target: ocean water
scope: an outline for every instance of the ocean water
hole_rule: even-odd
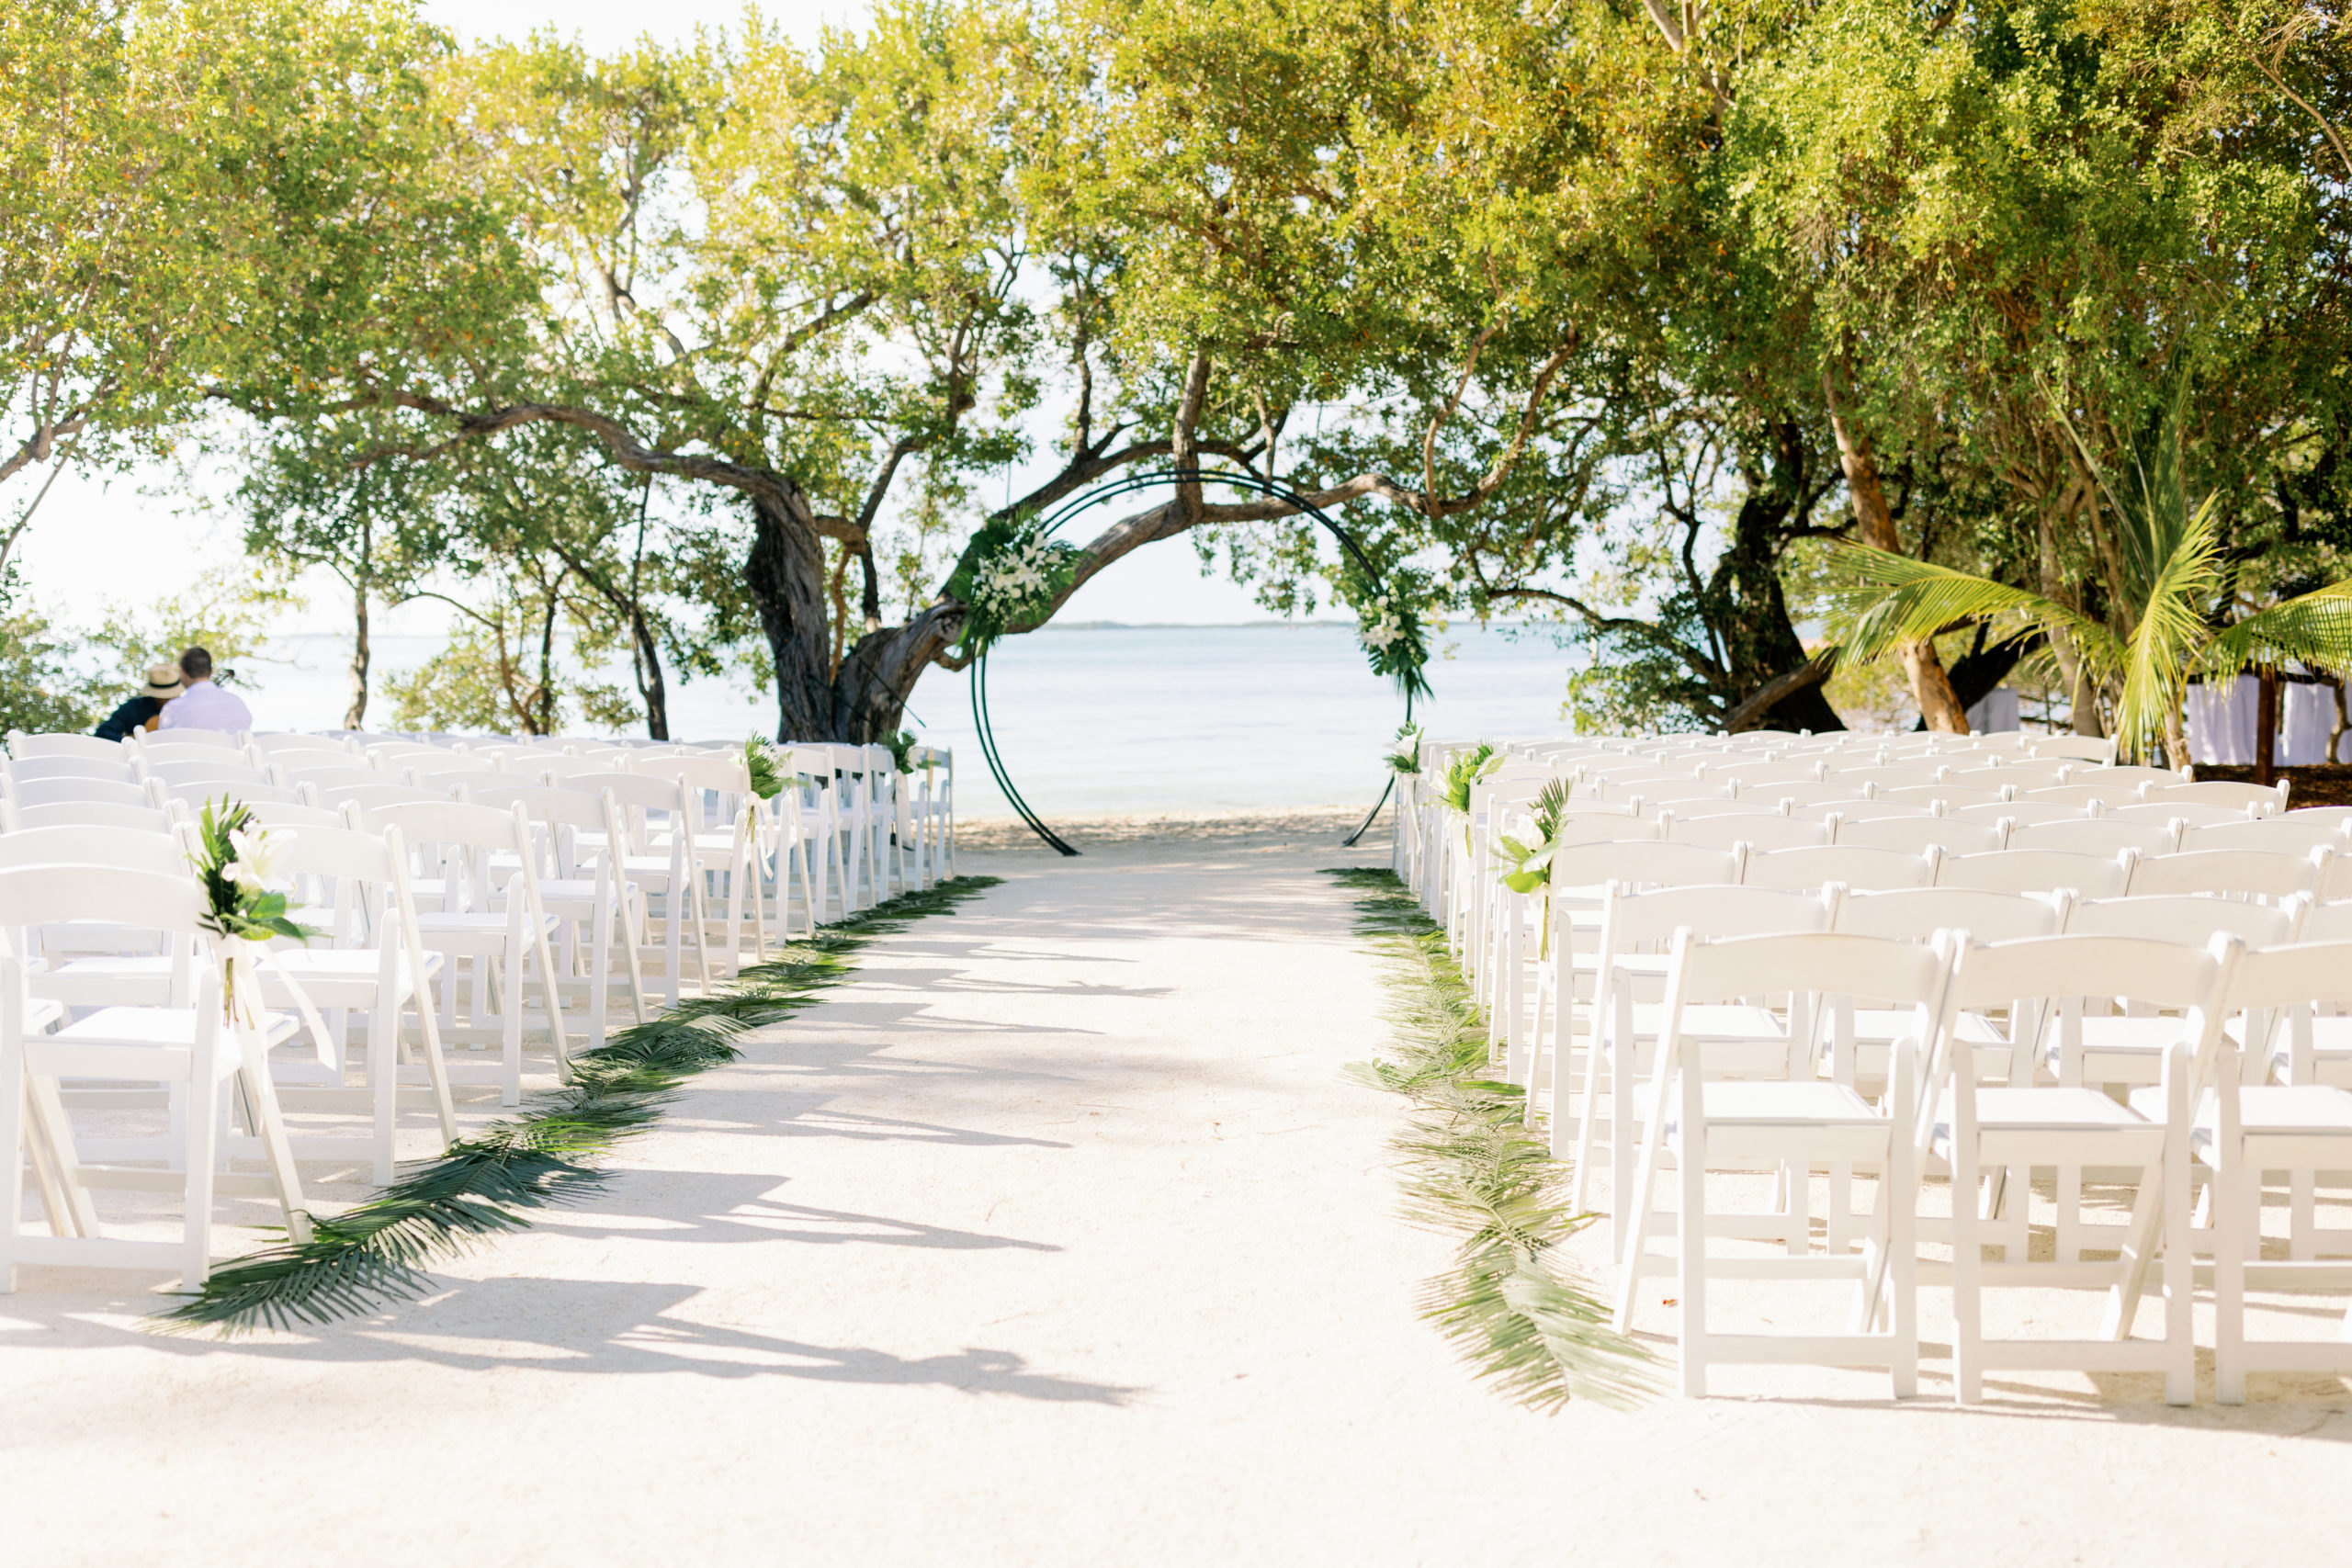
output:
[[[1386,780],[1379,761],[1405,712],[1394,685],[1369,671],[1351,626],[1311,623],[1223,626],[1070,626],[1008,639],[991,655],[987,694],[1000,753],[1017,789],[1043,817],[1372,804]],[[1557,733],[1569,655],[1544,634],[1461,626],[1436,640],[1452,654],[1433,660],[1428,672],[1435,695],[1415,708],[1430,735],[1470,738]],[[347,643],[328,635],[286,637],[242,671],[260,727],[311,730],[334,726],[343,711]],[[959,811],[981,817],[1010,813],[978,751],[967,675],[933,668],[909,702],[908,728],[956,753]],[[730,739],[774,730],[774,698],[741,683],[698,681],[672,686],[673,732],[683,739]],[[437,652],[436,638],[384,637],[376,646],[378,672],[413,668]]]

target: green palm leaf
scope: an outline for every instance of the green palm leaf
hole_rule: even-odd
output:
[[[2210,602],[2219,584],[2219,540],[2215,521],[2218,495],[2211,497],[2173,537],[2170,551],[2157,562],[2148,595],[2130,640],[2118,715],[2120,739],[2139,752],[2150,737],[2162,733],[2177,706],[2187,675],[2211,632],[2200,608]]]
[[[2211,641],[2196,663],[2200,673],[2227,675],[2251,663],[2272,665],[2294,661],[2312,668],[2340,670],[2352,666],[2352,580],[2346,580],[2286,601],[2235,623]]]
[[[1987,622],[2005,637],[2029,631],[2069,637],[2096,671],[2121,664],[2123,651],[2108,627],[2046,596],[1967,572],[1858,544],[1843,544],[1834,551],[1827,566],[1832,587],[1832,629],[1840,645],[1838,662],[1841,669],[1887,657],[1905,643],[1929,638],[1959,623]]]

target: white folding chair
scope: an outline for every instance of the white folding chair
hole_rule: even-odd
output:
[[[2324,818],[2313,820],[2311,813],[2293,811],[2265,818],[2241,818],[2223,823],[2186,826],[2177,848],[2186,852],[2211,850],[2257,850],[2305,857],[2322,847],[2341,855],[2352,846],[2342,820]]]
[[[0,1191],[0,1291],[14,1290],[17,1263],[134,1269],[177,1268],[186,1289],[198,1288],[209,1271],[209,1231],[216,1195],[271,1197],[298,1242],[311,1235],[306,1204],[266,1065],[268,1047],[293,1033],[295,1019],[224,1008],[221,972],[203,920],[209,908],[195,877],[92,865],[20,865],[0,869],[0,930],[64,919],[146,924],[188,949],[195,975],[188,1006],[104,1006],[51,1033],[35,1033],[28,1021],[37,1014],[19,946],[0,956],[0,1156],[6,1168]],[[161,1084],[180,1101],[172,1122],[175,1147],[165,1168],[117,1166],[85,1156],[69,1119],[74,1096],[106,1083],[135,1085],[141,1093]],[[103,1235],[91,1193],[112,1187],[184,1195],[181,1233],[176,1242]],[[233,1103],[257,1139],[270,1174],[253,1176],[220,1171],[221,1131]],[[51,1235],[27,1235],[22,1219],[23,1176],[29,1158],[49,1215]]]
[[[633,759],[631,771],[642,776],[672,780],[680,794],[669,832],[682,837],[695,881],[694,897],[698,921],[707,924],[713,898],[724,898],[722,977],[731,978],[741,970],[743,925],[748,904],[756,919],[758,913],[756,858],[753,840],[755,823],[743,806],[751,797],[748,773],[738,752]],[[877,854],[872,862],[881,892],[876,897],[887,897],[888,872]],[[884,818],[871,809],[861,817],[870,837]],[[652,840],[657,851],[663,845],[659,833]],[[724,891],[712,888],[714,879]]]
[[[1612,1241],[1622,1256],[1629,1213],[1623,1199],[1634,1176],[1634,1141],[1640,1122],[1633,1089],[1645,1073],[1665,1017],[1660,1004],[1675,932],[1694,930],[1717,938],[1826,929],[1829,902],[1800,893],[1728,884],[1660,885],[1641,892],[1612,882],[1602,912],[1602,928],[1591,964],[1592,998],[1585,1038],[1583,1090],[1577,1096],[1576,1150],[1571,1169],[1571,1208],[1581,1212],[1587,1201],[1600,1093],[1610,1096]],[[1718,1067],[1751,1076],[1791,1077],[1806,1032],[1802,1019],[1787,1023],[1752,1002],[1703,1007],[1684,1019],[1684,1027],[1709,1038],[1718,1054]],[[1565,1139],[1569,1037],[1565,1030],[1555,1032],[1555,1152]]]
[[[656,956],[663,963],[665,1004],[674,1006],[684,994],[684,941],[691,934],[703,991],[711,989],[712,977],[706,928],[698,900],[700,878],[689,852],[690,832],[667,827],[673,820],[684,823],[687,811],[683,787],[676,779],[624,773],[559,776],[549,786],[610,801],[607,835],[618,835],[615,871],[622,883],[640,890],[634,903],[637,922],[628,936],[641,967],[645,956]],[[655,943],[650,927],[652,899],[661,898],[663,927],[661,942]],[[583,848],[594,846],[592,835],[579,840]],[[665,830],[655,830],[658,818]]]
[[[154,797],[145,784],[86,777],[54,777],[46,779],[0,780],[0,789],[8,802],[25,807],[61,804],[136,807],[155,805]]]
[[[1898,1398],[1916,1393],[1918,1340],[1913,1226],[1917,1182],[1913,1138],[1920,1059],[1943,1029],[1951,964],[1943,942],[1928,946],[1819,931],[1702,942],[1684,933],[1675,940],[1638,1174],[1623,1205],[1633,1214],[1621,1260],[1616,1327],[1630,1332],[1645,1279],[1669,1273],[1679,1307],[1680,1388],[1686,1397],[1704,1396],[1712,1365],[1766,1362],[1887,1367]],[[1892,1082],[1885,1105],[1874,1105],[1848,1086],[1814,1080],[1752,1081],[1722,1077],[1687,1022],[1697,1007],[1782,991],[1811,998],[1840,997],[1912,1010],[1912,1030],[1894,1047]],[[1735,1279],[1852,1280],[1855,1300],[1843,1333],[1726,1333],[1709,1325],[1710,1282]],[[1811,1168],[1822,1164],[1877,1169],[1879,1190],[1856,1252],[1849,1244],[1814,1252],[1807,1213]],[[1719,1211],[1709,1203],[1709,1171],[1780,1170],[1774,1206],[1761,1211]],[[1678,1172],[1679,1201],[1669,1218],[1677,1245],[1672,1261],[1650,1257],[1648,1240],[1669,1225],[1655,1210],[1661,1172],[1671,1160]],[[1709,1244],[1716,1240],[1780,1244],[1728,1256]],[[1893,1300],[1885,1329],[1878,1329],[1883,1285]]]
[[[370,833],[400,829],[406,850],[424,859],[417,870],[441,890],[441,908],[417,912],[417,927],[423,950],[442,955],[439,1033],[453,1045],[498,1046],[498,1065],[478,1066],[460,1057],[447,1068],[451,1082],[496,1082],[506,1105],[520,1102],[526,976],[535,960],[545,1013],[543,1022],[560,1076],[570,1079],[570,1051],[550,941],[556,922],[540,906],[538,879],[526,872],[533,852],[529,822],[518,806],[501,809],[450,801],[411,801],[358,813],[358,826]],[[463,1019],[458,1008],[460,960],[470,965]],[[489,869],[493,856],[512,857],[513,870],[500,880]]]
[[[2222,1404],[2243,1404],[2249,1371],[2352,1373],[2352,1313],[2339,1317],[2332,1338],[2247,1338],[2245,1292],[2322,1290],[2340,1296],[2352,1280],[2352,1231],[2316,1224],[2314,1187],[2352,1168],[2352,1091],[2301,1076],[2274,1086],[2233,1063],[2237,1046],[2224,1044],[2224,1057],[2197,1111],[2192,1152],[2212,1170],[2216,1393]],[[2337,941],[2250,951],[2240,959],[2226,993],[2225,1011],[2243,1019],[2265,1020],[2267,1033],[2246,1053],[2259,1066],[2275,1049],[2283,1059],[2310,1061],[2310,1033],[2319,1007],[2332,1008],[2338,1018],[2352,1000],[2352,942]],[[2287,1257],[2265,1258],[2261,1213],[2267,1172],[2288,1175]]]
[[[1931,942],[1939,932],[1964,931],[1982,942],[2054,935],[2063,931],[2072,901],[2066,894],[2038,895],[1939,886],[1853,892],[1837,901],[1831,928],[1841,932],[1918,943]],[[1826,1016],[1820,1043],[1827,1077],[1875,1097],[1887,1079],[1889,1049],[1912,1021],[1906,1012],[1855,1009],[1841,1003]],[[1983,1013],[1956,1011],[1952,1022],[1958,1043],[1973,1050],[1979,1076],[2009,1080],[2022,1055],[2008,1034]]]
[[[0,760],[0,775],[16,784],[59,779],[96,779],[136,785],[141,782],[135,770],[127,759],[102,759],[77,755]]]
[[[425,952],[418,912],[407,885],[407,857],[399,828],[386,823],[374,834],[320,825],[275,829],[283,840],[278,866],[311,893],[299,917],[320,931],[318,940],[300,945],[277,944],[257,976],[266,1006],[298,1009],[313,1032],[311,1062],[274,1066],[281,1100],[288,1110],[363,1111],[372,1125],[365,1137],[295,1135],[293,1152],[305,1158],[368,1158],[379,1186],[392,1180],[398,1111],[404,1100],[434,1111],[444,1145],[458,1136],[447,1068],[434,1012],[431,983],[444,964],[441,953]],[[423,1063],[409,1071],[423,1087],[402,1092],[402,1017],[413,1007],[417,1016],[416,1045]],[[350,1065],[347,1020],[355,1013],[365,1019],[364,1088],[345,1088]]]
[[[627,840],[616,801],[605,795],[591,796],[582,789],[557,789],[524,784],[481,791],[477,804],[502,808],[520,805],[539,840],[532,866],[539,880],[541,908],[561,923],[556,943],[560,989],[583,992],[587,1010],[586,1033],[593,1046],[605,1041],[610,994],[616,984],[625,986],[637,1023],[649,1020],[637,931],[643,928],[642,890],[617,874],[614,864]],[[623,955],[622,974],[613,974],[612,957],[616,947]]]
[[[1932,1114],[1921,1118],[1922,1142],[1951,1168],[1955,1394],[1962,1404],[1980,1400],[1985,1371],[2007,1367],[2162,1371],[2169,1404],[2188,1404],[2194,1389],[2188,1114],[2199,1081],[2216,1057],[2226,986],[2243,946],[2222,934],[2205,951],[2130,938],[2064,936],[1967,948],[1959,956],[1952,1000],[1962,1009],[2007,1008],[2021,1043],[2069,998],[2128,998],[2172,1011],[2155,1116],[2133,1111],[2087,1085],[1978,1087],[1969,1054],[1953,1048],[1948,1030],[1930,1069]],[[2136,1191],[2124,1226],[2089,1224],[2077,1203],[2059,1214],[2053,1256],[2037,1260],[2030,1251],[2026,1176],[2033,1167],[2097,1168],[2129,1179]],[[2104,1320],[2095,1337],[1990,1337],[1984,1330],[1984,1294],[1994,1288],[2101,1290],[2108,1299]],[[2154,1341],[2132,1338],[2140,1299],[2158,1247],[2162,1247],[2165,1334]],[[1996,1172],[2004,1176],[1980,1211],[1980,1182]],[[1986,1244],[2004,1247],[2001,1262],[1984,1258]],[[2085,1250],[2115,1251],[2113,1260],[2086,1259]]]

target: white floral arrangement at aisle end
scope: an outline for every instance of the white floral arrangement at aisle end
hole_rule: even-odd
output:
[[[974,575],[973,606],[997,626],[1008,626],[1043,612],[1068,580],[1076,551],[1072,547],[1024,529],[1024,536],[1016,536],[996,556],[979,564]]]

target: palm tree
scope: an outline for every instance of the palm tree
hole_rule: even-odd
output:
[[[2352,580],[2338,581],[2231,622],[2220,599],[2222,583],[2217,491],[2191,511],[2180,457],[2184,399],[2177,395],[2159,427],[2153,464],[2131,450],[2128,483],[2118,486],[2064,420],[2117,522],[2120,547],[2110,556],[2108,589],[2114,622],[2100,622],[2051,597],[1981,576],[1860,545],[1842,545],[1832,562],[1842,667],[1884,659],[1907,641],[1981,622],[2006,635],[2040,633],[2046,648],[2067,638],[2095,682],[2116,694],[2117,739],[2127,755],[2143,758],[2158,733],[2176,765],[2188,759],[2180,708],[2189,676],[2233,674],[2250,662],[2268,667],[2293,660],[2317,670],[2352,667]]]

